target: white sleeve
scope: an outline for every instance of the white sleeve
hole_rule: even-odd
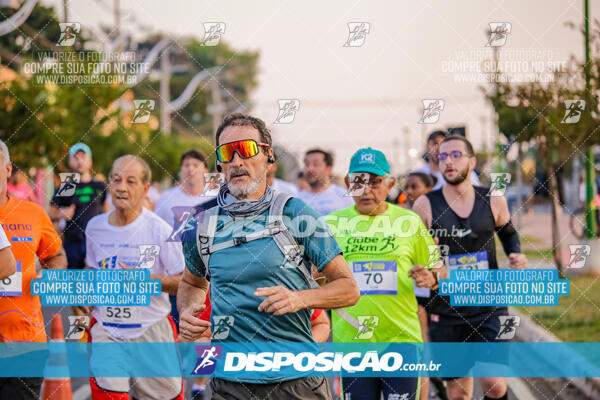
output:
[[[96,258],[94,253],[94,249],[93,245],[94,241],[88,238],[90,235],[90,224],[88,223],[85,230],[85,235],[87,239],[86,242],[86,251],[85,262],[86,266],[92,267],[96,267]]]
[[[155,206],[154,211],[158,216],[170,225],[174,225],[173,215],[171,211],[169,205],[167,200],[166,202],[165,195],[168,193],[163,193],[159,198]]]
[[[481,183],[479,178],[476,172],[475,171],[471,171],[470,180],[473,186],[481,186]]]
[[[185,267],[185,261],[181,241],[168,241],[171,233],[171,229],[165,227],[163,237],[165,238],[162,242],[159,254],[159,258],[161,265],[161,269],[165,275],[176,275],[182,273]]]
[[[0,249],[5,249],[3,248],[11,247],[11,244],[7,237],[5,232],[3,228],[1,228],[0,231]]]

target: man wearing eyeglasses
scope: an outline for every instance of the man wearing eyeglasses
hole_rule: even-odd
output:
[[[197,341],[212,325],[217,326],[226,317],[229,325],[223,329],[213,330],[213,342],[223,340],[230,342],[299,342],[314,343],[310,326],[311,309],[345,307],[355,304],[359,297],[359,290],[339,247],[327,224],[317,212],[300,199],[280,196],[289,196],[272,189],[266,184],[268,164],[274,162],[270,133],[262,120],[244,114],[232,114],[226,118],[216,132],[217,170],[225,174],[226,184],[222,186],[216,199],[198,206],[196,217],[189,221],[182,238],[186,267],[177,295],[180,314],[180,339],[188,341]],[[307,399],[330,399],[331,395],[325,377],[298,377],[266,372],[258,378],[241,376],[229,379],[212,378],[211,385],[214,399],[279,399],[284,398]],[[283,237],[276,235],[287,230],[301,251],[292,260],[277,243]],[[309,284],[310,263],[327,277],[327,283],[317,288]],[[201,320],[196,316],[205,309],[204,302],[210,279],[211,322]],[[311,222],[313,231],[308,235],[290,222],[297,218]],[[272,219],[279,218],[273,211],[282,203],[283,225],[270,231]],[[217,217],[211,226],[209,215]]]
[[[439,257],[435,252],[430,257],[429,246],[435,246],[434,242],[418,215],[409,210],[384,201],[395,184],[395,178],[391,176],[389,164],[383,152],[370,148],[357,150],[351,159],[348,174],[345,179],[355,205],[333,212],[326,217],[340,246],[344,252],[344,257],[352,266],[351,270],[359,286],[361,297],[357,304],[344,310],[368,326],[364,333],[343,322],[338,315],[332,314],[333,342],[419,343],[423,341],[417,311],[417,301],[415,295],[415,286],[427,288],[437,287],[437,270]],[[342,383],[345,399],[376,400],[398,398],[415,399],[418,392],[418,377],[342,377]]]
[[[437,178],[437,181],[433,188],[433,191],[439,189],[446,184],[444,177],[439,165],[438,155],[440,143],[448,136],[448,132],[440,130],[436,130],[430,134],[427,141],[427,151],[425,156],[427,163],[425,166],[414,171],[415,172],[421,172],[433,175]],[[480,186],[481,184],[477,173],[473,170],[469,175],[471,183],[476,186]]]
[[[440,144],[438,157],[440,169],[447,184],[440,189],[432,191],[418,198],[412,209],[418,213],[427,227],[436,234],[440,246],[444,246],[447,254],[447,268],[478,269],[498,269],[495,250],[494,234],[497,233],[508,259],[510,268],[525,268],[527,263],[526,257],[521,253],[519,237],[511,222],[506,199],[502,196],[490,196],[490,189],[473,185],[467,178],[475,167],[476,161],[472,145],[464,136],[452,135],[445,138]],[[500,316],[509,315],[506,307],[473,306],[469,307],[455,307],[450,305],[450,299],[432,289],[431,298],[427,308],[430,315],[429,332],[431,342],[496,342],[500,332]],[[473,391],[473,377],[462,377],[460,378],[444,378],[447,382],[448,399],[470,399]],[[483,377],[479,379],[486,399],[508,399],[506,378]],[[500,364],[506,360],[498,360]]]

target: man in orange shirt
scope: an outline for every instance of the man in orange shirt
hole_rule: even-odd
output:
[[[39,342],[47,341],[39,296],[31,296],[30,281],[36,277],[35,257],[37,255],[43,268],[64,269],[67,263],[61,240],[54,228],[49,217],[41,206],[31,202],[18,200],[7,194],[7,180],[11,175],[12,167],[7,146],[0,139],[0,221],[11,244],[11,250],[17,262],[16,272],[0,283],[0,343]],[[0,378],[0,399],[38,399],[43,378]],[[32,365],[36,362],[44,362],[43,357],[32,356]]]

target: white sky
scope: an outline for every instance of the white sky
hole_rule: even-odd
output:
[[[129,14],[155,31],[173,35],[193,35],[201,39],[204,34],[202,22],[226,22],[224,39],[235,49],[257,49],[261,51],[259,85],[253,96],[253,113],[272,124],[277,115],[277,99],[300,99],[300,108],[293,123],[274,126],[274,142],[283,145],[299,157],[309,147],[319,146],[334,151],[336,156],[335,172],[344,173],[352,153],[360,147],[372,146],[385,152],[392,165],[393,172],[398,173],[421,166],[422,160],[408,157],[408,149],[412,147],[423,153],[425,135],[436,128],[464,125],[476,149],[481,149],[484,142],[492,143],[491,110],[484,100],[477,82],[455,82],[458,74],[442,71],[446,61],[457,60],[457,51],[490,51],[484,47],[488,39],[486,32],[489,22],[509,22],[513,25],[506,44],[500,51],[500,57],[517,49],[537,50],[549,55],[552,61],[566,61],[570,55],[583,56],[583,37],[563,24],[568,21],[579,23],[583,21],[583,0],[545,1],[500,0],[480,1],[364,1],[197,1],[121,0],[123,29],[135,33],[137,24],[126,21]],[[83,28],[101,23],[112,26],[114,20],[111,10],[113,0],[78,0],[69,2],[70,22],[80,22]],[[421,116],[421,99],[443,98],[446,106],[437,124],[424,126],[417,123]],[[370,30],[362,47],[342,47],[348,36],[347,22],[369,22]],[[591,2],[591,16],[600,16],[600,3]],[[53,4],[62,13],[62,0],[42,0],[47,4]]]

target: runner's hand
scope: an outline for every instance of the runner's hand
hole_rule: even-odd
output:
[[[434,273],[428,269],[421,265],[414,265],[409,272],[408,276],[413,278],[415,282],[418,287],[425,287],[430,288],[436,284],[436,279]]]
[[[75,314],[79,316],[84,315],[88,315],[90,314],[94,307],[92,306],[73,306],[73,310],[75,313]]]
[[[517,269],[521,269],[526,268],[527,264],[527,259],[525,255],[521,253],[510,253],[508,259],[509,257],[509,266],[512,268]]]
[[[286,313],[293,313],[298,311],[301,309],[306,308],[299,294],[282,286],[276,286],[272,287],[268,287],[258,288],[254,294],[256,297],[267,297],[259,306],[257,310],[272,313],[275,315],[282,315]]]
[[[206,337],[206,331],[210,329],[210,322],[198,318],[199,313],[203,311],[206,307],[204,304],[196,304],[198,303],[190,305],[187,309],[186,308],[180,316],[179,326],[180,330],[179,337],[180,341],[194,342],[197,341],[206,341],[201,339]]]
[[[205,342],[207,343],[211,341],[212,336],[212,332],[210,327],[207,329],[206,329],[199,339],[198,338],[197,342]]]

